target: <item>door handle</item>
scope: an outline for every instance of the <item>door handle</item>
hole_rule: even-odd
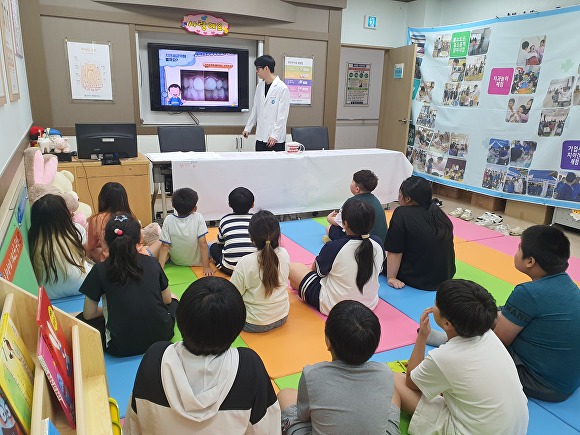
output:
[[[406,123],[410,120],[406,118],[401,119],[397,120],[400,122]]]

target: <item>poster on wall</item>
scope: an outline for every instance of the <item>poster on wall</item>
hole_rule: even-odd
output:
[[[289,90],[290,96],[290,105],[311,105],[312,101],[313,62],[313,58],[298,57],[284,56],[284,81]]]
[[[580,18],[580,6],[539,13],[528,17],[507,17],[469,24],[435,28],[409,28],[409,41],[418,45],[417,66],[414,82],[412,112],[415,136],[407,151],[415,172],[439,183],[499,197],[568,208],[578,208],[580,200],[580,57],[577,52],[576,24]]]
[[[1,106],[7,103],[4,81],[4,75],[2,72],[2,60],[0,56],[0,106]]]
[[[110,44],[92,42],[88,43],[66,40],[66,44],[72,100],[113,101],[113,96],[111,72]]]
[[[5,68],[6,72],[9,98],[11,102],[18,100],[20,96],[18,79],[16,62],[14,50],[14,44],[12,30],[12,17],[10,7],[10,0],[0,0],[1,15],[0,16],[0,28],[2,35],[2,44],[4,55]]]
[[[11,16],[12,25],[13,33],[14,49],[15,53],[18,57],[23,58],[24,54],[23,45],[22,34],[22,30],[20,21],[19,8],[18,0],[10,0]]]
[[[347,62],[346,83],[345,106],[369,106],[369,101],[370,77],[371,67],[371,63],[355,63]]]

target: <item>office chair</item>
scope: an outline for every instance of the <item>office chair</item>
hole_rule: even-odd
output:
[[[292,127],[291,132],[292,140],[303,144],[306,150],[316,150],[329,149],[329,145],[328,130],[326,126],[310,126],[308,127]]]
[[[172,125],[170,126],[158,126],[158,136],[160,152],[174,152],[185,151],[206,152],[205,135],[203,127],[199,126],[192,126]],[[173,190],[172,176],[170,167],[168,168],[161,168],[161,172],[165,177],[165,191],[171,194]]]

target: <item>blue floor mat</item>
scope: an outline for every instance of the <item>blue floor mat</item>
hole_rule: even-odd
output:
[[[139,355],[130,357],[115,357],[105,353],[104,357],[110,396],[116,400],[119,406],[120,417],[124,418],[132,391],[134,382],[138,368],[143,356]]]
[[[538,404],[538,405],[577,430],[580,434],[580,420],[579,416],[580,406],[580,389],[577,389],[575,393],[570,396],[566,401],[557,403],[546,402],[534,399],[531,400]]]
[[[528,435],[544,435],[548,434],[569,435],[576,435],[580,432],[564,422],[559,418],[536,403],[532,400],[528,400],[528,406],[529,414]]]
[[[282,233],[284,235],[307,250],[317,256],[323,245],[322,238],[326,233],[323,225],[311,219],[306,219],[304,220],[299,220],[283,222],[280,224]]]
[[[371,357],[371,361],[381,362],[385,363],[400,360],[408,360],[411,355],[414,345],[410,345],[375,354]],[[431,346],[426,346],[426,354],[434,348]]]
[[[78,295],[70,296],[61,298],[57,298],[51,301],[52,305],[62,310],[67,313],[82,312],[84,307],[84,295],[79,293]]]

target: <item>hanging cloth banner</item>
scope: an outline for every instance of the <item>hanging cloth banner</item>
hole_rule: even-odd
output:
[[[409,28],[409,43],[417,43],[417,62],[412,109],[416,137],[406,152],[416,173],[439,183],[498,197],[576,209],[580,200],[580,58],[577,54],[580,37],[577,28],[580,21],[580,6],[575,6],[524,16],[514,16],[467,24],[434,28]]]

